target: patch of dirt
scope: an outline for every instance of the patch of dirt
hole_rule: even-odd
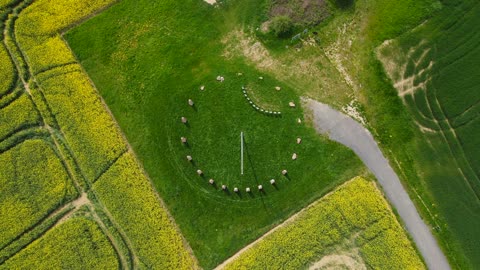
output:
[[[425,62],[429,53],[431,52],[431,48],[427,47],[425,41],[423,41],[411,48],[405,54],[402,50],[397,41],[387,40],[377,48],[376,53],[377,58],[381,61],[388,76],[392,81],[394,86],[397,90],[399,96],[403,98],[406,95],[413,95],[416,91],[425,89],[426,84],[430,81],[431,77],[428,74],[434,65],[434,61],[429,61],[425,67]],[[425,78],[423,80],[419,78]]]
[[[356,93],[360,88],[359,82],[358,84],[351,75],[352,71],[346,67],[345,63],[353,64],[352,61],[350,53],[344,51],[349,51],[352,45],[354,36],[351,32],[357,31],[358,25],[355,24],[355,21],[351,21],[350,23],[345,23],[341,26],[338,27],[337,31],[338,37],[335,42],[328,46],[325,50],[325,54],[341,75],[349,87]]]
[[[271,8],[269,14],[270,18],[278,16],[287,16],[292,19],[294,23],[304,26],[313,25],[317,25],[329,16],[330,14],[326,0],[273,0]]]
[[[365,264],[361,258],[358,254],[332,254],[323,257],[323,258],[315,263],[309,267],[309,270],[320,270],[327,269],[331,270],[336,269],[363,270],[367,269]]]
[[[216,4],[216,0],[203,0],[206,2],[211,5],[212,5]]]
[[[265,48],[261,42],[251,37],[247,36],[245,32],[238,30],[233,32],[222,40],[222,43],[227,44],[226,49],[223,55],[227,58],[231,58],[235,56],[242,55],[252,62],[254,62],[258,68],[263,69],[270,69],[276,66],[280,65],[280,63],[271,57],[269,51]]]
[[[269,73],[275,77],[280,81],[295,89],[299,90],[301,95],[314,96],[315,98],[327,101],[340,107],[351,101],[351,91],[342,79],[342,75],[331,64],[321,48],[316,45],[315,41],[309,39],[303,40],[303,46],[301,50],[288,49],[284,52],[278,55],[272,56],[265,46],[251,34],[241,30],[235,30],[226,35],[221,41],[225,46],[223,56],[228,59],[242,58],[257,67],[260,71]]]
[[[355,99],[343,107],[342,106],[342,110],[343,112],[359,122],[364,126],[366,126],[366,120],[359,109],[359,102]]]

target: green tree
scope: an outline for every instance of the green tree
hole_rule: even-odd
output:
[[[270,31],[271,31],[278,37],[288,37],[293,31],[294,26],[291,18],[287,16],[277,16],[272,19],[270,27]]]

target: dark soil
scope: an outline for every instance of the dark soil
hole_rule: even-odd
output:
[[[291,18],[294,23],[298,26],[313,26],[318,24],[328,17],[330,14],[328,5],[327,0],[272,0],[272,2],[269,14],[271,18],[278,16],[287,16]]]

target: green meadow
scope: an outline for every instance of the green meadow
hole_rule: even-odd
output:
[[[210,268],[216,265],[287,217],[353,176],[366,173],[363,165],[348,149],[317,135],[304,118],[300,99],[293,88],[240,59],[223,57],[222,36],[240,26],[255,23],[263,11],[252,1],[217,9],[201,1],[164,1],[158,4],[147,1],[122,1],[103,13],[67,34],[69,43],[95,83],[156,187],[203,267]],[[254,104],[267,111],[279,111],[282,115],[273,115],[253,108],[242,92],[242,87],[247,88],[247,94]],[[244,132],[244,176],[240,174],[241,151],[240,132]],[[188,144],[181,144],[181,137],[187,137]],[[222,83],[215,79],[222,75],[225,79]],[[195,102],[193,107],[188,105],[188,98]],[[181,123],[181,117],[187,117],[187,124]],[[186,155],[192,155],[192,162],[187,162]],[[215,185],[209,185],[208,179],[214,179]],[[203,171],[203,176],[196,175],[199,169]],[[285,176],[281,173],[285,168],[289,173]],[[292,109],[288,102],[293,102],[296,106]],[[227,185],[227,191],[222,190],[221,185]],[[258,185],[263,185],[263,191],[258,191]],[[232,190],[236,187],[240,188],[238,194]],[[270,184],[271,179],[277,180],[275,185]],[[291,159],[296,152],[297,160]],[[297,138],[303,141],[297,145]]]
[[[337,1],[328,1],[330,16],[318,25],[309,28],[302,41],[293,42],[290,38],[280,39],[258,30],[268,18],[269,1],[222,1],[220,7],[213,7],[199,0],[183,1],[121,1],[103,13],[67,33],[67,40],[102,95],[203,267],[211,268],[295,212],[352,176],[365,173],[365,169],[352,152],[315,134],[300,105],[300,95],[314,98],[340,109],[351,101],[357,101],[359,113],[404,183],[422,215],[432,228],[453,268],[464,269],[479,265],[480,210],[478,201],[480,164],[478,159],[479,103],[477,65],[479,57],[478,3],[468,0],[376,1],[358,0],[344,6],[336,6]],[[242,93],[242,86],[246,87],[250,98],[261,107],[282,112],[281,118],[254,110]],[[382,62],[389,57],[406,66],[393,77]],[[240,176],[240,131],[245,133],[245,174]],[[379,47],[387,39],[395,39],[394,43],[379,56]],[[410,78],[411,85],[396,84],[399,77]],[[399,95],[399,89],[414,89],[411,94]],[[293,34],[302,33],[304,27],[296,27]],[[183,116],[189,120],[187,126],[179,120]],[[276,188],[268,183],[271,178],[276,179]],[[288,169],[288,178],[280,174],[283,169]],[[217,82],[216,76],[224,76],[225,82]],[[179,137],[187,137],[188,143],[182,144]],[[257,190],[258,184],[264,185],[264,193]],[[193,108],[187,104],[188,98],[195,102]],[[232,192],[234,187],[240,188],[240,195]],[[246,187],[253,189],[251,195],[244,192]],[[302,144],[294,143],[297,137],[302,137]],[[293,153],[298,153],[298,160],[290,159]],[[288,105],[292,100],[297,106],[292,109]],[[228,187],[227,192],[221,189],[222,183]],[[208,184],[209,179],[215,179],[215,185]],[[185,160],[191,154],[193,162]],[[196,175],[199,168],[204,176]]]
[[[434,207],[440,214],[436,229],[450,238],[448,246],[450,250],[459,249],[463,255],[454,261],[462,268],[480,265],[480,243],[471,240],[480,238],[480,161],[478,157],[480,124],[480,100],[478,64],[480,60],[480,36],[478,32],[480,5],[475,1],[445,1],[443,11],[421,26],[395,40],[390,44],[379,49],[379,56],[385,62],[395,58],[399,68],[394,70],[385,69],[394,82],[411,78],[412,82],[397,86],[408,109],[422,133],[412,154],[417,154],[416,162],[423,174],[425,188],[430,191]]]

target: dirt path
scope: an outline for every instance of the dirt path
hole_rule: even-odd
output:
[[[362,261],[358,261],[354,258],[348,255],[341,254],[333,254],[322,257],[320,260],[309,267],[309,270],[333,269],[343,269],[345,268],[351,270],[365,270],[367,269],[365,265]]]
[[[376,177],[379,183],[382,187],[388,200],[396,209],[424,259],[429,269],[441,270],[446,269],[451,269],[446,258],[429,228],[421,218],[408,194],[402,185],[398,177],[381,151],[370,132],[357,122],[351,118],[325,104],[312,100],[306,100],[307,107],[311,110],[315,127],[318,133],[326,134],[333,140],[345,145],[353,150]]]

